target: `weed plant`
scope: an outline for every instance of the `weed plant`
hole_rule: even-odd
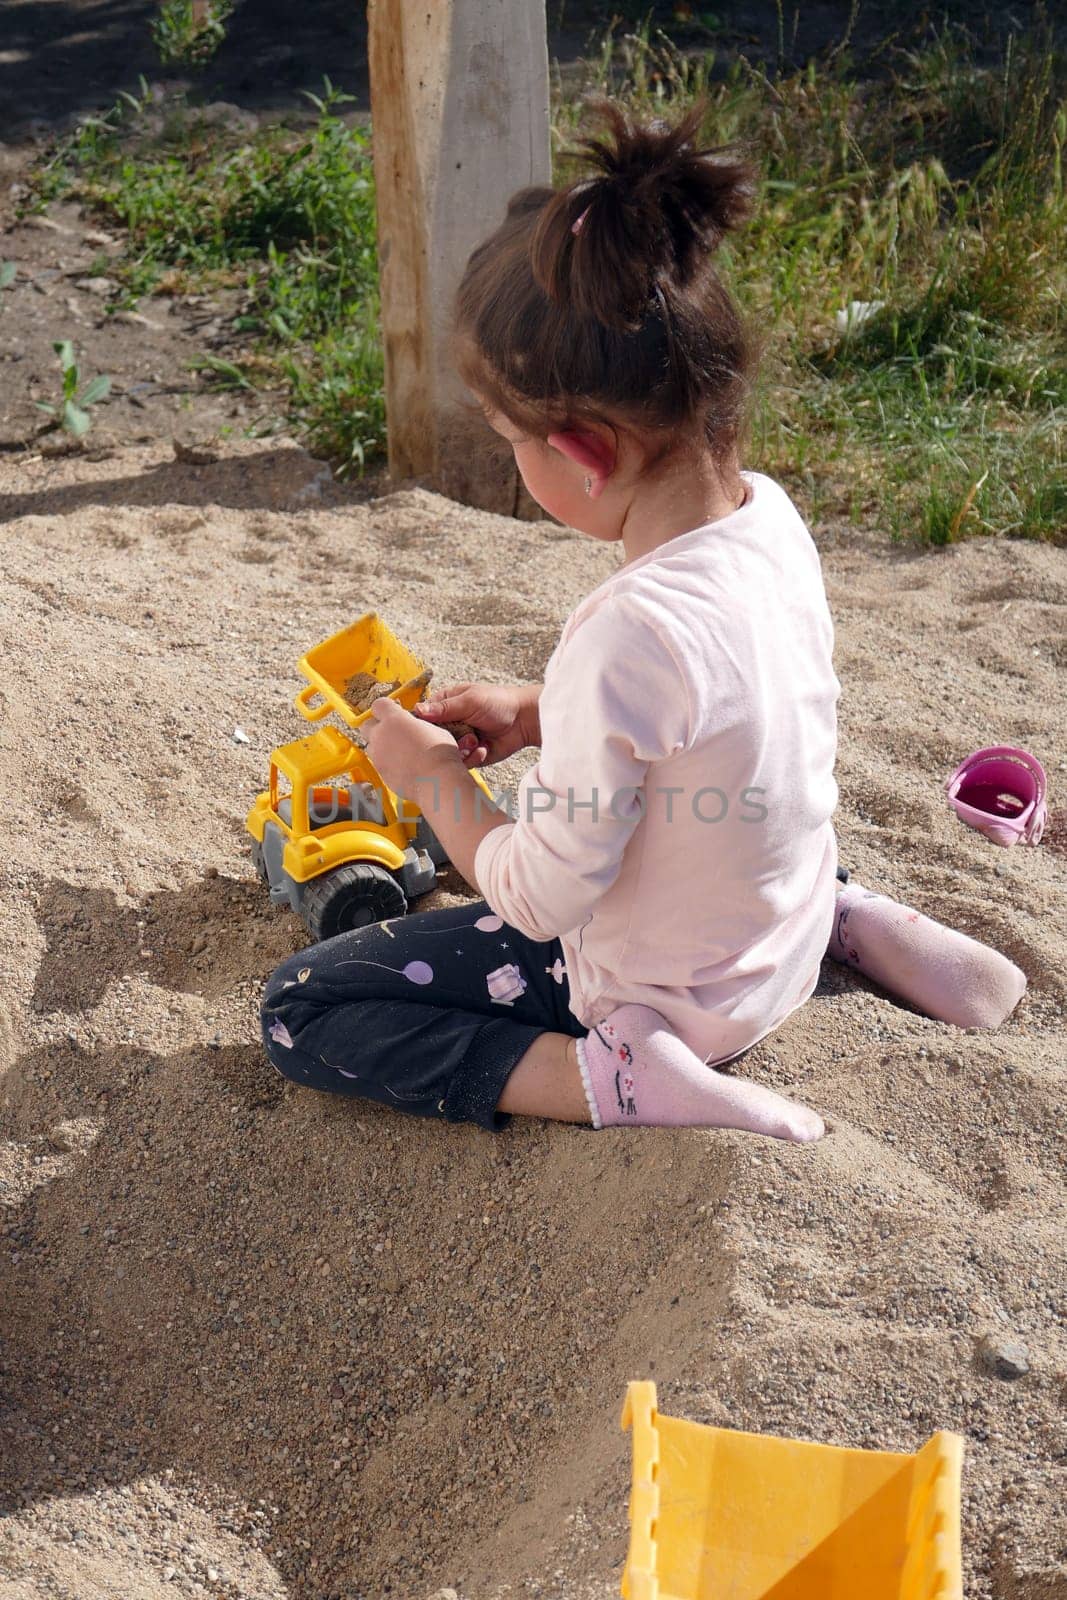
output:
[[[157,15],[150,23],[150,31],[162,64],[197,68],[206,64],[216,52],[225,39],[225,25],[233,7],[233,0],[212,0],[203,8],[197,7],[192,0],[162,0]]]
[[[112,309],[131,305],[155,290],[182,291],[205,285],[245,287],[245,308],[234,322],[234,332],[249,335],[259,348],[239,363],[205,355],[197,364],[225,387],[285,386],[291,397],[292,415],[312,448],[347,470],[384,449],[383,373],[380,341],[373,174],[368,135],[344,121],[338,110],[349,98],[327,82],[322,96],[308,95],[317,116],[311,129],[298,138],[274,128],[229,150],[218,150],[218,129],[198,123],[195,110],[176,107],[155,116],[162,124],[150,139],[137,138],[153,111],[153,100],[144,84],[140,99],[129,95],[107,115],[83,125],[39,170],[34,185],[42,202],[75,186],[90,208],[125,230],[125,255],[107,268],[125,290]]]

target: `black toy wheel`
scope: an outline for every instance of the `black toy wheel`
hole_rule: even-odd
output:
[[[305,925],[314,940],[321,941],[354,929],[407,914],[407,902],[403,891],[393,876],[385,869],[373,863],[348,863],[309,882],[302,901],[301,912]]]

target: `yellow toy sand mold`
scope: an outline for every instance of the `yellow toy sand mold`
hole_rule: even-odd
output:
[[[658,1414],[654,1383],[629,1383],[621,1424],[633,1431],[630,1547],[621,1589],[626,1600],[961,1600],[960,1495],[963,1439],[953,1433],[937,1432],[915,1455],[841,1448],[708,1426]]]

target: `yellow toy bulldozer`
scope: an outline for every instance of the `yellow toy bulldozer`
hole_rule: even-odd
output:
[[[300,916],[316,942],[363,925],[405,915],[409,903],[435,888],[437,870],[448,858],[429,824],[416,807],[393,793],[382,781],[358,742],[332,723],[272,751],[268,790],[258,796],[246,819],[255,867],[275,905],[287,905]],[[372,611],[304,654],[298,667],[309,683],[295,697],[295,706],[308,722],[320,722],[333,711],[349,730],[357,730],[371,714],[371,703],[385,693],[409,710],[424,696],[431,674]],[[471,773],[491,802],[494,797],[479,773]]]

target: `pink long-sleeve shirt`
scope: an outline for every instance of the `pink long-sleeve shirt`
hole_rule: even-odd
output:
[[[572,611],[546,669],[540,704],[542,751],[518,788],[514,823],[491,830],[478,845],[474,866],[479,889],[496,914],[534,940],[561,939],[573,1014],[590,1028],[625,1001],[654,1006],[704,1061],[726,1061],[768,1033],[812,994],[831,930],[837,858],[834,830],[837,679],[832,666],[833,631],[815,543],[784,489],[762,474],[744,473],[748,500],[729,516],[675,537],[607,578]]]

